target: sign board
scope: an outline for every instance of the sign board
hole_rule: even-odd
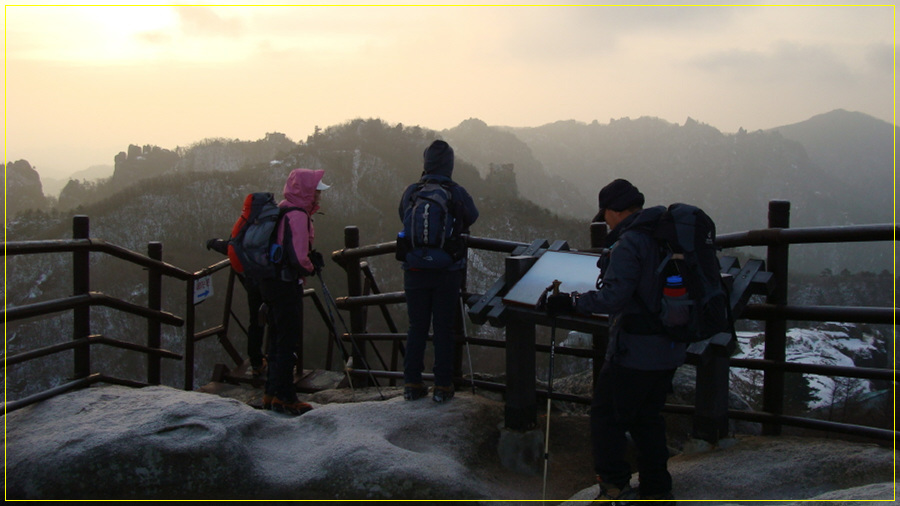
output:
[[[503,303],[534,308],[544,290],[556,280],[561,281],[560,292],[576,292],[582,293],[596,289],[595,284],[600,271],[596,264],[600,255],[574,251],[546,251],[508,292],[503,299]]]
[[[193,304],[197,305],[213,295],[212,275],[208,275],[194,280],[194,293]]]

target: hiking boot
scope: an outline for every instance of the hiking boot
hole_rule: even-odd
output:
[[[265,393],[262,399],[262,409],[267,410],[271,410],[272,408],[272,403],[274,399],[274,396],[266,394]]]
[[[435,386],[433,389],[433,401],[438,403],[442,403],[448,401],[453,398],[454,394],[454,389],[452,385],[450,386]]]
[[[427,395],[428,391],[427,387],[422,384],[406,384],[404,387],[404,399],[408,401],[415,400],[419,399]]]
[[[284,401],[276,397],[272,401],[271,405],[273,411],[286,414],[297,416],[301,415],[313,409],[310,404],[298,400],[290,401]]]
[[[676,502],[672,493],[668,491],[667,493],[653,494],[641,494],[639,498],[642,500],[641,504],[664,506],[675,506]]]
[[[617,487],[611,486],[601,483],[598,496],[594,499],[593,504],[598,505],[623,506],[635,504],[633,501],[638,499],[638,492],[629,485],[622,487]]]

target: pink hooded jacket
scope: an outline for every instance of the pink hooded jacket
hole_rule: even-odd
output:
[[[310,218],[319,208],[318,204],[314,204],[316,188],[324,175],[324,170],[315,170],[300,168],[293,170],[289,175],[284,187],[284,199],[279,203],[279,207],[300,207],[308,212],[292,211],[285,214],[278,230],[277,239],[279,244],[284,244],[286,226],[290,231],[292,249],[296,257],[295,259],[289,259],[289,264],[298,265],[308,272],[312,272],[314,268],[308,256],[315,236],[313,223]]]

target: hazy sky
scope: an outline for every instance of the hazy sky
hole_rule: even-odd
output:
[[[97,164],[112,165],[114,155],[131,144],[154,144],[171,150],[212,136],[256,141],[269,132],[281,132],[298,142],[315,130],[359,117],[441,130],[475,117],[491,125],[537,126],[566,118],[586,122],[652,115],[680,125],[689,117],[729,133],[795,123],[840,107],[894,122],[894,6],[775,6],[757,2],[736,6],[548,6],[360,6],[209,6],[193,1],[191,6],[5,7],[5,159],[26,159],[45,177],[56,177]]]

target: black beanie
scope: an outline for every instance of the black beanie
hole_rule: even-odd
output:
[[[616,179],[601,189],[598,195],[598,201],[600,210],[608,209],[614,211],[620,212],[633,207],[643,207],[645,200],[644,195],[633,185],[629,181],[622,179]]]
[[[442,140],[435,140],[424,152],[424,173],[429,174],[442,175],[450,177],[452,173],[454,164],[454,154],[453,150],[448,143]]]

